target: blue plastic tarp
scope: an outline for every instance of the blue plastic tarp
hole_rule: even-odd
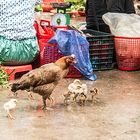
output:
[[[96,80],[97,77],[96,76],[93,72],[93,69],[90,61],[89,50],[89,44],[87,40],[86,41],[86,37],[81,35],[81,34],[74,30],[59,30],[59,28],[56,32],[56,34],[50,39],[48,43],[55,44],[57,43],[58,45],[58,47],[62,54],[67,55],[75,54],[77,63],[73,65],[85,76],[85,77],[91,80]]]

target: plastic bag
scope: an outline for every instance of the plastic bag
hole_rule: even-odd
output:
[[[87,78],[91,80],[96,80],[97,77],[96,76],[93,72],[93,69],[90,61],[89,50],[89,44],[85,37],[83,36],[79,33],[73,30],[57,30],[55,35],[54,37],[50,39],[48,43],[52,43],[56,44],[57,42],[59,50],[65,55],[69,55],[74,54],[76,57],[77,62],[74,66]]]
[[[132,37],[140,37],[140,16],[139,16],[135,14],[116,13],[113,13],[107,12],[109,13],[104,14],[102,17],[104,21],[108,26],[109,24],[110,29],[112,34],[116,36]]]

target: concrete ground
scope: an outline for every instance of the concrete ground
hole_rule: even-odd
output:
[[[72,103],[68,106],[64,106],[63,101],[64,100],[63,96],[67,91],[67,86],[75,79],[64,79],[56,88],[52,94],[55,100],[55,104],[52,106],[53,110],[43,111],[41,109],[42,103],[41,96],[34,94],[33,95],[35,99],[30,102],[27,98],[27,93],[25,92],[19,91],[17,108],[12,113],[16,120],[11,120],[6,117],[6,113],[3,108],[3,104],[7,101],[12,97],[7,95],[11,92],[7,89],[1,89],[0,94],[0,139],[3,140],[140,140],[140,71],[127,72],[123,71],[115,70],[110,70],[108,71],[101,71],[95,72],[98,78],[96,81],[92,81],[81,79],[83,82],[87,84],[89,89],[92,87],[98,88],[99,92],[98,98],[99,98],[97,103],[93,103],[89,101],[86,102],[85,106],[81,106],[76,103]]]

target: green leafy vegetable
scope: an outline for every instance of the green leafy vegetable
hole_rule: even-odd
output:
[[[71,9],[70,7],[71,12],[73,10],[83,10],[84,11],[85,10],[86,0],[65,0],[65,2],[71,2],[72,4]]]
[[[8,87],[8,76],[5,70],[0,66],[0,86],[3,87]]]

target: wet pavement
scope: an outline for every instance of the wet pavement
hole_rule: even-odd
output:
[[[86,102],[85,106],[81,106],[76,103],[72,103],[68,106],[64,106],[63,102],[64,98],[63,96],[67,91],[67,86],[75,79],[66,79],[62,80],[60,84],[56,88],[52,94],[55,101],[54,105],[52,107],[53,110],[41,111],[42,103],[41,96],[34,94],[33,95],[35,99],[31,101],[28,100],[26,92],[20,91],[19,92],[17,100],[18,100],[17,108],[12,113],[16,120],[11,120],[6,117],[6,114],[3,108],[3,104],[12,97],[7,95],[10,94],[10,91],[6,89],[0,91],[0,139],[3,140],[140,140],[140,71],[128,72],[116,70],[111,70],[109,71],[104,71],[96,72],[98,78],[96,81],[92,81],[81,79],[82,81],[87,84],[89,89],[92,87],[96,87],[99,91],[98,100],[100,100],[96,103],[89,101]]]

